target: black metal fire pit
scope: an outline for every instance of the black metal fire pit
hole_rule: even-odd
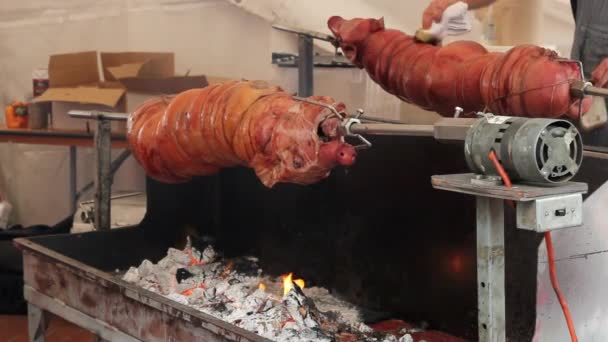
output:
[[[206,314],[120,280],[119,273],[147,259],[156,262],[166,254],[167,248],[184,246],[187,236],[212,235],[216,240],[216,245],[226,256],[255,255],[266,272],[278,275],[294,271],[306,280],[307,285],[324,287],[357,305],[391,313],[393,317],[410,322],[426,322],[431,328],[473,341],[477,339],[475,204],[470,198],[432,189],[431,175],[467,172],[462,145],[441,144],[431,138],[415,137],[374,137],[374,149],[361,153],[355,166],[347,170],[337,168],[327,180],[311,186],[280,185],[273,189],[264,188],[251,170],[238,168],[225,170],[217,176],[200,178],[181,185],[162,184],[148,179],[146,217],[137,227],[73,235],[58,235],[16,239],[15,244],[23,251],[25,296],[30,306],[30,333],[33,339],[43,336],[44,312],[49,311],[91,330],[106,340],[185,341],[264,341],[261,337]],[[535,322],[537,249],[541,239],[528,232],[516,229],[508,207],[505,228],[506,250],[507,329],[509,340],[529,340],[533,334]],[[588,182],[596,168],[587,166],[577,180]],[[598,187],[590,182],[589,195]]]

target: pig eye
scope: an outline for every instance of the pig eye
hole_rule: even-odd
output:
[[[303,166],[303,162],[301,158],[297,156],[296,155],[293,159],[293,167],[296,169],[298,169],[302,167]]]

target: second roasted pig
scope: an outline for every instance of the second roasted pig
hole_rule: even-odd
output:
[[[366,70],[372,79],[386,91],[405,101],[445,116],[453,116],[455,107],[462,107],[466,113],[487,110],[497,115],[556,118],[566,115],[575,119],[590,108],[591,98],[581,100],[570,95],[570,82],[582,79],[579,64],[561,59],[556,52],[533,45],[516,46],[505,53],[490,53],[481,45],[472,41],[457,41],[442,47],[420,42],[413,37],[397,30],[385,28],[383,19],[372,19],[356,18],[347,20],[339,16],[333,16],[328,21],[329,28],[338,41],[347,58],[358,67]]]

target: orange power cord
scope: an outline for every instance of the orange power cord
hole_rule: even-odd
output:
[[[558,299],[565,317],[572,342],[578,342],[574,326],[569,308],[565,298],[560,290],[557,278],[555,264],[555,259],[553,246],[550,231],[546,231],[544,234],[547,251],[551,283]],[[504,182],[506,187],[512,187],[511,181],[498,159],[494,150],[490,150],[489,157]],[[514,206],[514,202],[509,201],[512,206]]]

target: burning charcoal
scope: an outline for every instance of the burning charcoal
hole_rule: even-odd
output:
[[[249,287],[246,285],[241,283],[237,283],[239,284],[231,285],[224,293],[224,295],[230,300],[236,303],[243,303],[249,293]]]
[[[244,257],[242,258],[237,258],[232,262],[234,262],[233,269],[235,271],[240,275],[257,277],[261,274],[261,270],[258,264],[258,259],[254,257]]]
[[[181,304],[188,305],[188,297],[182,295],[177,293],[171,293],[165,296],[168,298]]]
[[[312,301],[307,298],[298,286],[294,286],[283,299],[283,303],[290,314],[297,324],[303,327],[313,328],[317,328],[319,324],[316,319],[318,314],[318,312]]]
[[[210,263],[215,262],[218,256],[214,248],[211,245],[207,247],[203,250],[201,261],[206,263]]]
[[[161,294],[168,294],[172,292],[175,292],[175,289],[177,284],[175,279],[171,274],[162,272],[160,272],[155,275],[156,281],[160,290]]]
[[[152,262],[146,259],[142,262],[138,268],[138,271],[141,278],[143,278],[149,275],[154,273],[155,266]]]
[[[203,288],[197,288],[193,290],[191,295],[188,298],[189,303],[192,304],[193,304],[204,299],[204,295],[205,291]]]
[[[211,278],[216,277],[218,272],[222,265],[219,263],[212,263],[208,264],[202,264],[185,267],[186,270],[194,275],[199,276],[206,278]]]
[[[190,264],[190,256],[186,253],[183,251],[173,248],[169,248],[167,255],[167,257],[168,257],[174,260],[175,262],[185,266]]]
[[[220,281],[215,285],[216,295],[223,294],[230,286],[228,282],[226,281]]]
[[[186,269],[184,268],[178,268],[176,272],[176,278],[177,282],[181,284],[182,282],[183,281],[190,278],[194,276],[194,274],[193,274]]]
[[[414,342],[413,338],[410,334],[406,334],[400,338],[399,341],[400,342]]]
[[[330,337],[325,335],[317,329],[309,329],[297,330],[286,328],[282,330],[282,332],[277,339],[279,341],[307,341],[324,342],[330,342],[334,341]]]
[[[140,279],[140,277],[138,269],[134,267],[130,267],[123,277],[123,280],[130,283],[137,283]]]
[[[205,299],[210,300],[214,299],[216,295],[216,288],[214,287],[210,288],[205,289],[204,294]]]

